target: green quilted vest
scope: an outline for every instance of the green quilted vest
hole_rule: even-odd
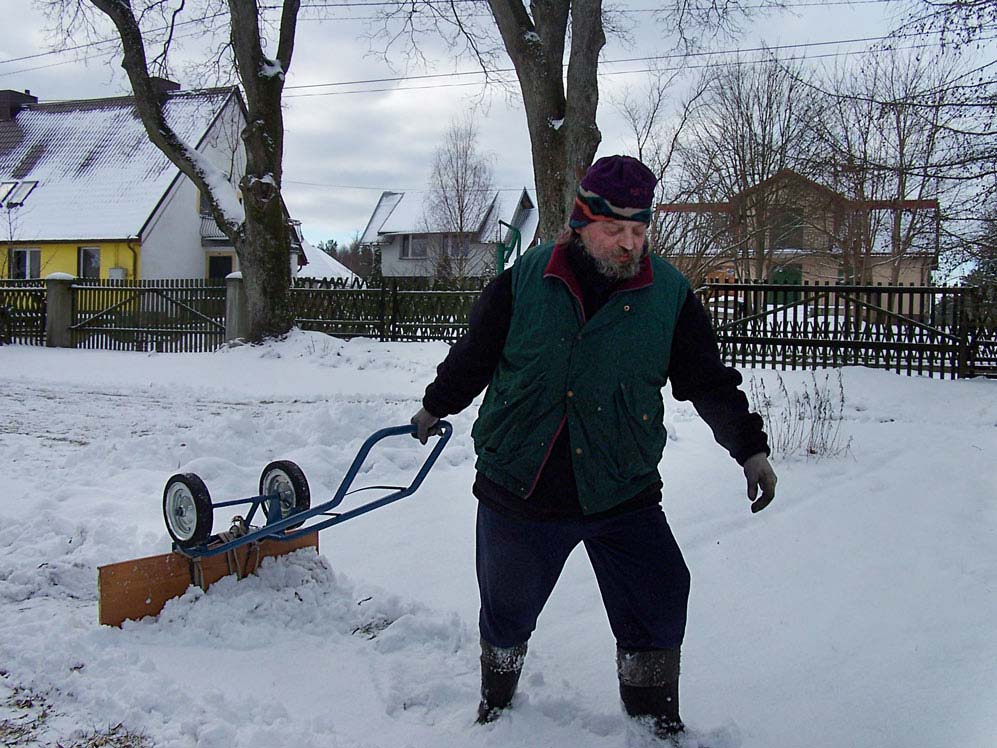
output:
[[[573,468],[582,510],[586,515],[603,511],[631,498],[660,478],[657,469],[666,441],[661,390],[666,381],[673,331],[689,287],[684,277],[668,263],[654,255],[590,320],[584,321],[580,289],[567,264],[566,249],[548,244],[530,250],[512,267],[513,311],[506,344],[472,430],[477,457],[476,468],[485,476],[519,496],[528,498],[560,428],[569,429]]]

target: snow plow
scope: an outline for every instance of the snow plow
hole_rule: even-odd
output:
[[[436,443],[408,485],[352,487],[373,447],[386,438],[416,433],[413,425],[394,426],[376,431],[363,443],[332,498],[312,507],[310,489],[302,469],[288,459],[271,462],[261,472],[257,496],[214,503],[203,480],[194,473],[178,473],[167,479],[161,507],[167,530],[173,541],[173,553],[98,567],[99,623],[119,626],[123,621],[158,614],[169,599],[183,594],[192,583],[204,589],[229,573],[241,578],[255,571],[262,558],[281,555],[306,547],[318,548],[318,532],[408,497],[418,490],[452,435],[452,425],[446,421],[439,421]],[[229,528],[214,534],[214,512],[218,509],[246,506],[245,514],[233,517]],[[390,492],[344,511],[340,507],[347,496],[371,489]]]

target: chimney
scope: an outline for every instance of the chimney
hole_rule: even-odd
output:
[[[25,105],[36,104],[38,101],[37,97],[31,95],[29,89],[22,92],[11,90],[0,90],[0,121],[9,121],[13,120],[15,116]]]
[[[150,76],[150,80],[154,89],[161,96],[165,96],[173,92],[178,91],[182,88],[180,84],[163,77],[155,76]]]

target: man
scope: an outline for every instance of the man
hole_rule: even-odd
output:
[[[511,703],[523,665],[529,637],[571,550],[582,541],[591,560],[616,641],[619,685],[624,710],[664,740],[685,729],[679,714],[678,687],[680,650],[685,630],[690,575],[660,506],[662,484],[658,469],[666,439],[661,389],[670,378],[674,397],[691,401],[716,438],[744,468],[753,513],[773,500],[776,481],[760,416],[750,413],[739,373],[722,365],[708,317],[681,274],[661,258],[649,255],[646,240],[656,179],[647,167],[631,157],[613,156],[596,160],[580,183],[568,229],[553,243],[531,249],[486,287],[471,313],[468,333],[453,346],[425,393],[422,409],[411,419],[424,443],[439,419],[465,408],[487,385],[488,389],[472,431],[477,458],[473,492],[478,499],[476,562],[480,594],[481,688],[478,723],[492,722]]]

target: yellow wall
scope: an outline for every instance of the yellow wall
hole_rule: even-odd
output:
[[[101,251],[100,260],[100,278],[108,278],[109,269],[113,267],[125,268],[128,279],[141,278],[140,253],[140,246],[137,241],[132,243],[122,242],[3,242],[0,254],[0,279],[9,277],[8,266],[8,249],[40,249],[41,279],[54,272],[67,273],[76,276],[78,268],[78,248],[83,247],[99,247]]]

